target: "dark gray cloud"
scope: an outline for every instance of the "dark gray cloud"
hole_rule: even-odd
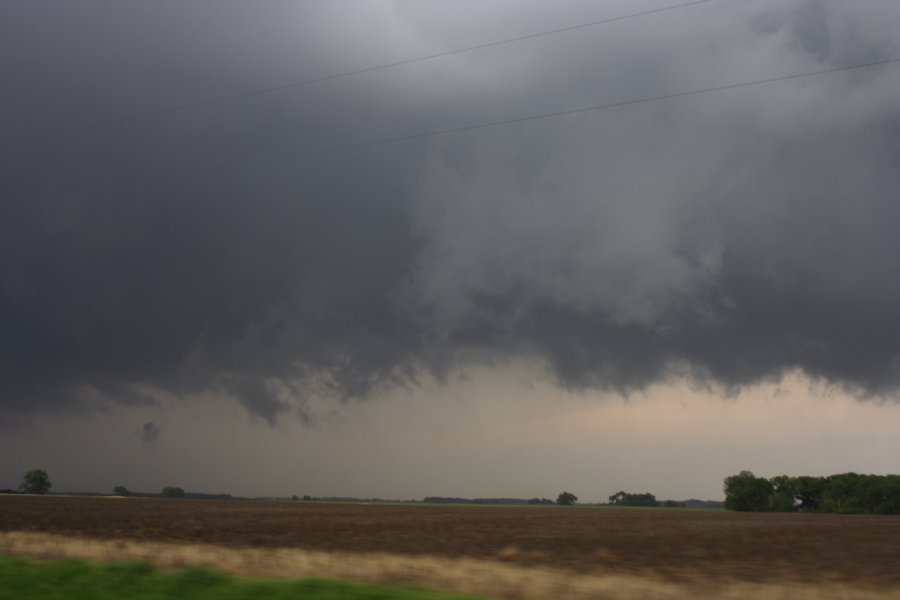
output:
[[[140,436],[143,443],[149,445],[155,444],[159,439],[161,431],[161,428],[151,421],[147,421],[140,429]]]
[[[856,3],[796,1],[720,2],[658,15],[116,126],[0,144],[3,198],[47,190],[60,193],[0,203],[0,402],[14,411],[79,411],[110,403],[149,403],[158,391],[181,395],[211,390],[236,396],[250,412],[274,424],[312,393],[362,398],[381,386],[413,384],[423,371],[440,376],[453,367],[525,356],[542,358],[562,386],[631,390],[682,372],[730,387],[771,379],[793,367],[864,393],[893,393],[900,382],[900,219],[896,90],[900,68],[888,66],[372,148],[179,175],[202,167],[523,115],[688,90],[900,56],[896,35],[900,9],[892,0]],[[546,3],[459,3],[439,8],[423,3],[273,3],[262,10],[246,2],[8,2],[0,6],[0,68],[4,76],[3,140],[505,37],[638,10],[632,2],[571,2],[548,11]]]

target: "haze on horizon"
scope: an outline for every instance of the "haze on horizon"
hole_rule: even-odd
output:
[[[151,492],[171,483],[195,491],[248,495],[553,497],[565,488],[592,502],[622,489],[666,498],[720,498],[722,477],[748,468],[762,475],[900,471],[900,168],[900,63],[839,69],[900,59],[900,4],[891,0],[713,0],[655,13],[676,0],[425,2],[406,0],[307,2],[38,0],[0,3],[0,426],[0,487],[16,487],[26,469],[47,468],[56,489],[108,491],[114,484]],[[263,93],[264,89],[641,12],[649,14]],[[469,126],[606,105],[610,108],[473,129]],[[815,72],[820,74],[656,100],[647,99]]]

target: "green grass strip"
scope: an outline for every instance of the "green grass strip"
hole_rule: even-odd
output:
[[[395,587],[322,579],[276,580],[230,576],[205,568],[190,568],[163,572],[143,563],[92,563],[76,560],[37,561],[20,558],[0,557],[0,600],[26,600],[30,599],[53,600],[119,600],[123,599],[146,600],[213,600],[339,600],[478,600],[474,597],[435,592],[409,587]]]

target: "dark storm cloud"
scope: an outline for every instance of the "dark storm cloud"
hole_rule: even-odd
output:
[[[776,377],[792,367],[866,393],[889,393],[900,383],[900,218],[895,65],[401,144],[185,174],[203,167],[524,115],[739,82],[898,56],[896,2],[735,2],[724,1],[613,25],[129,123],[2,144],[3,197],[55,190],[58,194],[0,203],[0,398],[7,409],[30,411],[80,410],[111,402],[147,403],[156,393],[226,392],[271,424],[315,393],[360,398],[383,386],[414,384],[422,370],[439,376],[456,365],[536,355],[543,358],[563,386],[636,389],[680,371],[731,387]],[[3,140],[208,98],[637,10],[631,2],[573,2],[548,12],[544,3],[455,4],[438,9],[424,3],[289,3],[257,8],[245,3],[25,2],[0,6],[4,89]]]

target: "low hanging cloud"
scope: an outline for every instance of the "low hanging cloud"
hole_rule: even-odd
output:
[[[538,357],[561,386],[630,391],[682,373],[731,388],[772,379],[793,368],[863,394],[895,395],[900,382],[900,202],[900,121],[895,106],[900,67],[889,65],[354,150],[178,175],[184,171],[439,129],[896,58],[900,8],[893,0],[847,3],[803,1],[718,2],[176,114],[2,145],[4,198],[42,191],[59,193],[0,203],[0,402],[4,410],[31,412],[82,411],[107,403],[147,403],[155,391],[180,396],[212,390],[233,396],[270,424],[300,408],[310,394],[357,398],[475,363]],[[163,1],[149,6],[116,3],[93,12],[63,4],[67,35],[46,26],[36,5],[9,2],[0,9],[0,38],[25,53],[2,53],[1,66],[17,84],[2,127],[13,138],[199,99],[395,60],[550,27],[635,11],[631,3],[569,3],[549,16],[543,2],[514,3],[474,18],[479,7],[399,3],[368,6],[365,21],[335,3],[249,10],[235,5],[215,27],[197,13]],[[479,41],[462,35],[474,20]],[[160,432],[147,422],[141,437]]]
[[[141,441],[147,445],[154,445],[159,439],[161,431],[161,428],[152,421],[148,421],[141,427],[140,432]]]

